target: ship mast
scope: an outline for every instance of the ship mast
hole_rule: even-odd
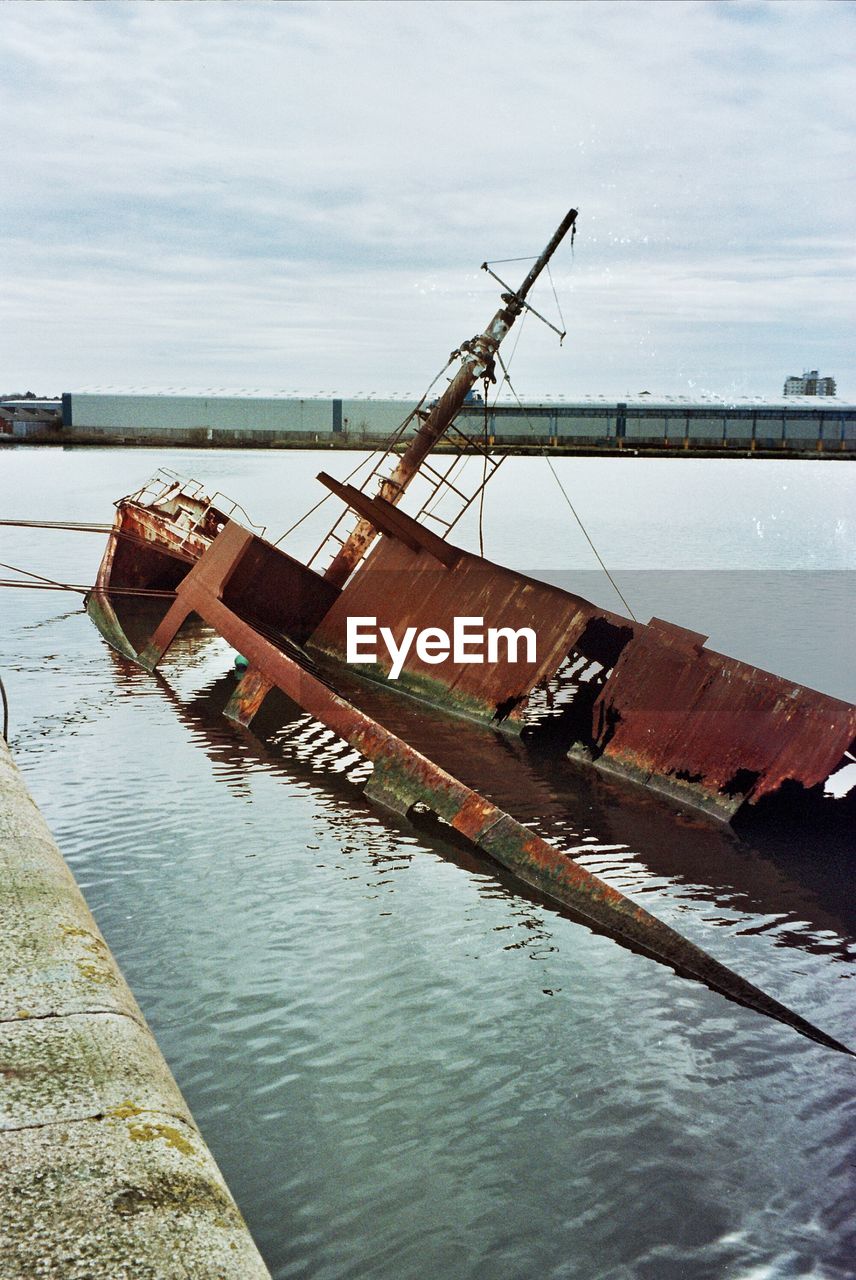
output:
[[[534,283],[577,217],[577,211],[571,208],[517,291],[502,294],[502,305],[483,333],[461,344],[458,353],[462,359],[461,367],[421,425],[399,460],[393,473],[382,481],[377,494],[394,505],[398,503],[426,457],[454,420],[462,406],[466,396],[479,378],[489,377],[493,380],[494,358],[500,344],[526,304],[525,300]],[[336,586],[343,586],[375,537],[376,529],[368,519],[361,518],[341,547],[323,576]]]

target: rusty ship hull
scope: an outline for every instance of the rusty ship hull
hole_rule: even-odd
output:
[[[415,431],[360,488],[320,473],[321,485],[340,503],[340,517],[330,534],[331,560],[320,570],[287,554],[234,503],[172,475],[164,475],[120,501],[87,611],[108,641],[123,654],[153,672],[183,625],[195,615],[244,656],[248,665],[226,707],[226,716],[248,727],[275,688],[359,752],[373,766],[365,795],[401,817],[424,808],[519,880],[616,938],[834,1048],[849,1050],[735,974],[584,867],[386,725],[361,689],[379,688],[481,726],[484,733],[604,770],[726,822],[781,795],[815,797],[856,744],[856,707],[705,648],[706,637],[655,618],[644,624],[492,562],[453,543],[454,518],[437,532],[399,506],[410,481],[426,472],[461,499],[461,512],[472,502],[451,479],[455,462],[441,475],[426,460],[435,443],[456,431],[455,418],[476,380],[492,381],[501,340],[526,305],[526,292],[577,214],[571,210],[519,290],[502,294],[502,306],[484,332],[451,354],[461,365],[438,400],[408,416]],[[518,662],[509,650],[487,663],[430,662],[410,650],[394,683],[387,658],[357,665],[347,662],[348,618],[371,617],[394,633],[452,627],[455,618],[479,618],[487,628],[531,628],[538,640],[535,653]],[[157,597],[158,618],[131,635],[119,607],[135,597]],[[492,463],[486,448],[465,439],[462,452],[482,451],[485,483]]]
[[[96,585],[87,600],[88,612],[106,639],[121,653],[153,672],[181,628],[194,614],[248,659],[248,665],[226,707],[226,716],[249,727],[274,687],[355,749],[374,766],[364,794],[400,818],[418,808],[427,810],[521,883],[567,909],[587,924],[831,1048],[849,1050],[699,948],[434,760],[384,723],[361,689],[384,688],[385,697],[419,699],[449,717],[461,717],[490,736],[510,735],[526,750],[530,704],[544,702],[564,665],[603,668],[572,717],[576,733],[584,722],[588,727],[566,754],[598,764],[598,740],[615,693],[610,684],[632,644],[640,646],[634,661],[651,662],[651,651],[677,656],[670,667],[671,687],[680,687],[679,674],[703,661],[704,680],[721,679],[723,686],[759,684],[745,739],[754,753],[764,738],[756,721],[765,712],[778,739],[766,770],[755,770],[767,794],[781,764],[797,751],[790,734],[833,727],[839,738],[801,757],[811,762],[799,785],[829,773],[854,733],[856,709],[773,677],[718,655],[707,655],[699,640],[659,622],[644,626],[602,610],[576,596],[519,575],[446,543],[446,564],[385,532],[352,584],[341,589],[222,512],[204,504],[210,532],[190,539],[175,515],[172,492],[166,510],[133,497],[120,501]],[[448,609],[480,607],[488,617],[499,602],[526,601],[521,617],[548,621],[551,640],[539,665],[524,674],[515,664],[485,682],[483,666],[466,682],[448,683],[411,665],[397,694],[381,669],[343,665],[344,621],[351,610],[377,606],[381,616],[416,617],[437,592],[448,598]],[[674,789],[667,771],[655,787],[719,817],[736,812],[735,796],[722,794],[713,774],[705,789],[682,778]],[[160,620],[132,633],[123,615],[136,591],[152,591]],[[638,782],[636,761],[627,769],[620,756],[606,768]],[[641,739],[658,720],[650,704],[640,722]],[[400,511],[395,518],[414,543],[418,535]],[[562,713],[547,719],[554,745]],[[414,578],[406,553],[424,557]],[[760,756],[736,753],[731,762],[746,760],[758,763]],[[780,720],[782,699],[797,710]],[[746,714],[746,697],[735,704],[740,715]],[[680,734],[673,732],[670,739],[681,750]]]
[[[262,635],[301,650],[304,660],[332,672],[346,661],[347,617],[372,616],[398,634],[408,627],[452,629],[455,616],[480,617],[488,627],[531,627],[538,636],[537,660],[437,666],[409,652],[394,689],[523,740],[603,769],[725,821],[783,793],[818,793],[856,746],[856,707],[705,647],[706,637],[656,618],[645,624],[593,605],[581,597],[504,568],[438,537],[407,515],[321,473],[321,480],[359,514],[370,513],[379,536],[364,564],[343,589],[234,520],[204,497],[188,503],[178,482],[150,503],[136,495],[122,500],[87,608],[103,633],[126,657],[139,658],[111,605],[111,592],[174,592],[212,550],[229,523],[248,537],[224,574],[219,599]],[[364,677],[388,683],[390,660],[353,668]]]

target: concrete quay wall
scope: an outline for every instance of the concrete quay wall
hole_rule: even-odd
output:
[[[269,1273],[153,1037],[60,852],[0,736],[0,1098],[0,1274],[4,1280],[125,1280],[270,1280]]]

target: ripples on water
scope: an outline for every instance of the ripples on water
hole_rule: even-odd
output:
[[[8,591],[3,597],[2,670],[10,691],[15,755],[142,1006],[275,1276],[323,1278],[685,1280],[852,1276],[853,1067],[849,1061],[621,947],[509,887],[486,863],[426,832],[382,819],[358,793],[368,767],[348,748],[292,707],[262,741],[222,720],[232,654],[221,641],[193,632],[177,643],[155,679],[114,655],[67,598]],[[822,846],[779,849],[737,839],[652,798],[544,764],[518,808],[578,859],[785,1003],[852,1044],[853,916],[847,865]],[[135,452],[20,453],[0,457],[12,479],[2,494],[7,514],[98,519],[152,467]],[[100,546],[82,534],[5,535],[3,559],[75,581],[92,579]],[[192,455],[191,470],[221,475],[229,465],[263,489],[272,464],[266,455]],[[461,750],[460,731],[429,726],[438,752]],[[819,469],[841,486],[847,468],[826,464]],[[233,496],[252,504],[252,486]]]

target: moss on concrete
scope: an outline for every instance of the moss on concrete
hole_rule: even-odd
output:
[[[0,738],[0,908],[5,924],[0,936],[0,1254],[3,1280],[190,1280],[270,1280],[268,1272],[129,989],[54,842]]]

